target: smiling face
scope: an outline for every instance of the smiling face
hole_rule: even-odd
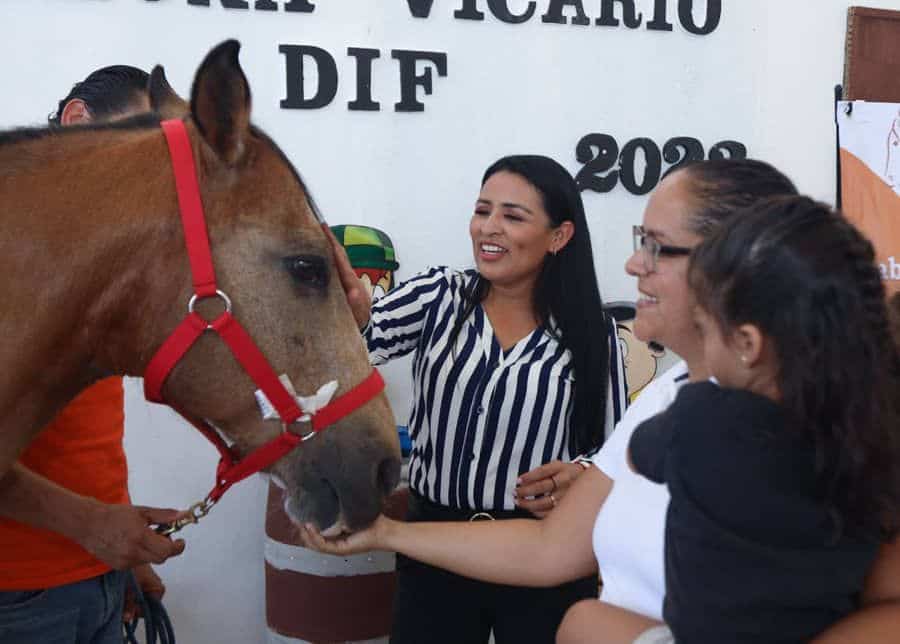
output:
[[[639,297],[636,303],[635,335],[644,342],[654,341],[672,350],[687,359],[697,354],[700,343],[693,319],[693,299],[687,283],[689,257],[659,255],[655,272],[648,271],[643,260],[643,251],[638,250],[628,260],[625,267],[628,274],[638,278]],[[687,228],[692,206],[689,175],[684,171],[673,173],[661,182],[651,197],[644,213],[643,224],[646,234],[664,245],[692,248],[702,241],[701,237]]]
[[[501,170],[493,175],[482,186],[470,225],[473,253],[478,270],[493,286],[533,288],[548,253],[560,251],[571,235],[566,233],[572,222],[565,222],[555,229],[544,207],[541,195],[536,188],[519,175]]]

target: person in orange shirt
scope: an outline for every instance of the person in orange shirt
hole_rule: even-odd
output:
[[[174,521],[179,512],[131,505],[127,485],[127,466],[122,442],[124,431],[124,397],[122,377],[103,379],[81,393],[36,437],[9,473],[0,480],[0,642],[7,644],[31,644],[51,641],[55,644],[121,644],[126,575],[131,568],[143,591],[161,596],[165,587],[148,563],[160,563],[184,550],[184,543],[156,534],[150,525]],[[59,104],[58,112],[49,119],[51,127],[109,122],[150,111],[146,73],[133,67],[119,65],[98,69],[80,83]]]

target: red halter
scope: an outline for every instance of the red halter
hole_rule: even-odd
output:
[[[369,376],[355,387],[337,398],[311,416],[311,431],[303,436],[288,430],[288,426],[295,422],[304,412],[276,376],[274,371],[244,328],[231,314],[231,301],[217,287],[191,145],[184,123],[180,120],[166,120],[161,123],[171,157],[186,245],[190,261],[194,290],[188,306],[188,314],[162,345],[150,361],[144,375],[145,398],[163,404],[162,387],[172,369],[205,331],[214,331],[223,339],[236,358],[278,412],[283,424],[283,430],[280,435],[239,460],[215,429],[205,420],[192,417],[177,407],[172,407],[200,431],[215,445],[221,456],[217,469],[216,482],[205,501],[195,505],[191,510],[193,518],[181,523],[193,522],[205,513],[235,483],[267,467],[301,443],[369,401],[384,389],[384,383],[378,371],[373,368]],[[226,311],[210,323],[194,311],[195,300],[217,296],[222,298],[226,306]]]

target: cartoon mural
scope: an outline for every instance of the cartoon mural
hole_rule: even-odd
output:
[[[330,227],[337,238],[347,251],[350,262],[358,276],[368,287],[373,300],[382,296],[394,286],[394,273],[399,265],[396,259],[393,243],[386,233],[375,228],[359,225],[338,225]]]
[[[625,367],[627,390],[629,402],[633,402],[637,397],[642,389],[653,380],[657,373],[659,360],[665,355],[665,349],[660,345],[654,342],[646,343],[640,340],[634,335],[633,326],[636,310],[634,302],[619,301],[607,304],[604,308],[615,320]]]

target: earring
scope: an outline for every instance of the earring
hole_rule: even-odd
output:
[[[746,365],[748,360],[747,356],[745,355],[741,355],[740,358],[742,364]]]

